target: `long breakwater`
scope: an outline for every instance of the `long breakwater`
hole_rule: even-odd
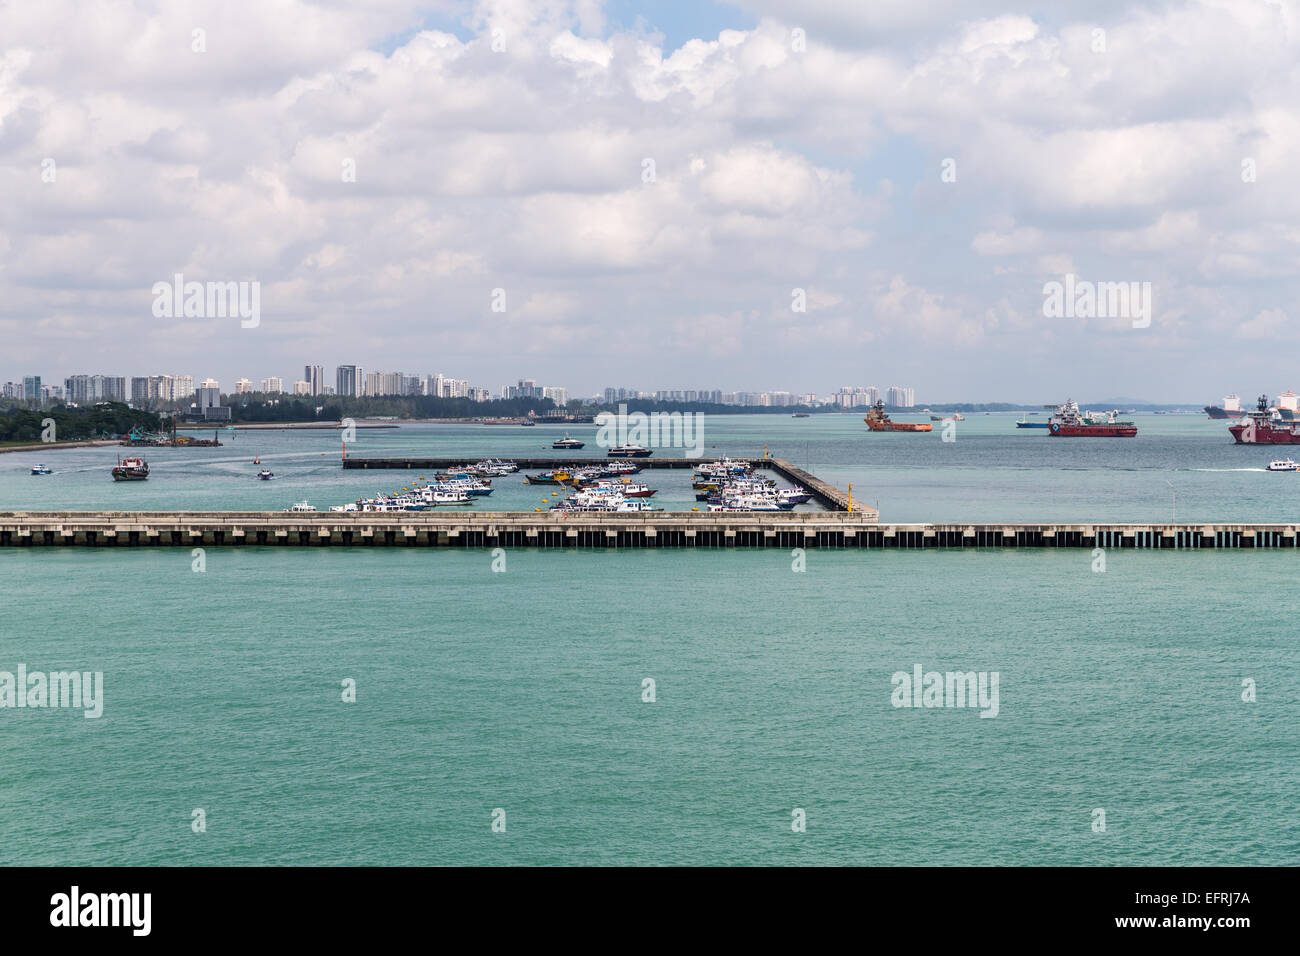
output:
[[[609,547],[816,548],[904,549],[945,548],[1053,548],[1220,549],[1297,548],[1300,524],[882,524],[873,517],[847,512],[770,513],[649,513],[645,514],[484,512],[386,514],[250,512],[60,512],[0,512],[0,547],[92,547],[309,546],[605,548]]]

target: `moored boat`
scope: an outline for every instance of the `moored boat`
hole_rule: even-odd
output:
[[[653,454],[652,450],[639,445],[629,443],[612,447],[607,452],[607,457],[614,458],[642,458],[649,457]]]

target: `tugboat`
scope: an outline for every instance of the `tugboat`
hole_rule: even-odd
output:
[[[576,449],[580,449],[585,446],[585,442],[570,437],[566,434],[563,439],[555,441],[552,445],[552,449],[559,449],[563,450]]]
[[[607,452],[607,457],[614,458],[644,458],[649,457],[653,454],[652,450],[635,444],[625,444],[609,448]]]
[[[922,432],[931,432],[934,427],[928,423],[900,423],[892,421],[884,411],[885,405],[884,400],[878,400],[863,418],[871,431]]]
[[[115,481],[133,481],[146,480],[149,475],[149,468],[146,461],[139,457],[130,457],[123,459],[119,458],[118,464],[112,470],[112,475]]]
[[[1269,409],[1267,396],[1262,395],[1258,398],[1256,410],[1249,412],[1236,424],[1229,426],[1229,430],[1237,444],[1300,444],[1300,422],[1285,422],[1280,415]]]
[[[36,475],[48,475],[53,473],[51,468],[42,463],[33,466],[31,470],[31,474]]]
[[[1137,426],[1131,422],[1116,421],[1117,411],[1111,411],[1097,416],[1090,413],[1081,413],[1076,402],[1069,400],[1058,408],[1049,421],[1049,433],[1054,437],[1132,437],[1137,435]]]

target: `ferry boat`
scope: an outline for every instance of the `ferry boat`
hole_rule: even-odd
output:
[[[581,449],[586,445],[583,441],[572,438],[566,434],[563,439],[555,441],[551,447],[555,449],[567,450],[572,449]]]
[[[31,474],[36,475],[48,475],[53,473],[51,468],[42,463],[33,466],[31,470]]]
[[[931,432],[934,427],[928,423],[903,423],[895,422],[884,412],[885,404],[883,400],[878,400],[863,418],[871,431],[908,432]]]
[[[1249,412],[1236,424],[1229,426],[1229,430],[1237,444],[1300,444],[1300,422],[1288,422],[1273,410],[1269,409],[1267,396],[1262,395],[1258,398],[1256,410]]]
[[[1069,399],[1065,404],[1058,406],[1056,411],[1049,420],[1049,433],[1055,437],[1134,437],[1137,433],[1137,426],[1131,422],[1117,421],[1117,410],[1097,415],[1080,411],[1077,403]]]
[[[607,452],[607,457],[614,458],[644,458],[649,457],[653,454],[652,450],[636,444],[625,444],[610,448]]]
[[[258,472],[257,477],[261,480],[269,480],[275,477],[273,473],[268,469],[263,468]]]
[[[129,457],[122,460],[119,456],[118,464],[112,470],[112,475],[115,481],[131,481],[146,480],[149,475],[149,468],[146,461],[140,457]]]
[[[1272,461],[1267,465],[1267,470],[1271,472],[1296,472],[1300,467],[1294,460],[1288,459],[1280,459]]]

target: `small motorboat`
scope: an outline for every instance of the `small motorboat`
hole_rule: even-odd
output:
[[[317,508],[305,501],[295,503],[292,507],[285,509],[288,512],[293,512],[297,513],[304,512],[316,512]]]
[[[42,463],[33,466],[31,470],[31,474],[36,475],[48,475],[53,473],[51,468]]]
[[[269,469],[263,468],[258,472],[257,477],[261,480],[269,480],[275,477],[273,473]]]
[[[1300,469],[1300,464],[1288,458],[1271,461],[1267,466],[1267,470],[1273,472],[1294,472]]]

